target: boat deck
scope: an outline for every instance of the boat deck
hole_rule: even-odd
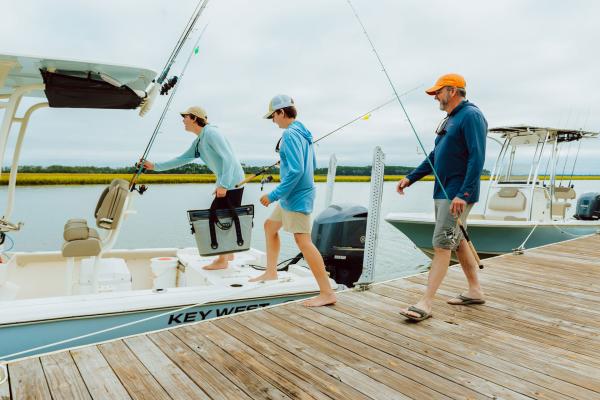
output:
[[[506,255],[485,260],[486,267],[480,275],[488,299],[484,306],[449,306],[444,299],[460,292],[465,284],[461,269],[452,268],[442,286],[434,307],[434,317],[418,324],[407,322],[398,315],[398,309],[417,300],[426,283],[426,274],[373,285],[370,291],[341,293],[336,306],[306,309],[297,302],[169,330],[8,363],[9,381],[0,387],[0,399],[324,399],[554,399],[600,399],[600,234],[527,251],[524,255]]]

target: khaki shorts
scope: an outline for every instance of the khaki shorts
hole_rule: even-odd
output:
[[[450,213],[450,201],[443,199],[435,199],[435,227],[432,242],[433,248],[440,248],[452,250],[457,250],[460,243],[464,237],[458,225],[457,218]],[[467,204],[464,211],[460,216],[460,219],[466,230],[466,219],[473,205],[474,204]]]
[[[282,209],[278,204],[268,219],[277,222],[281,222],[284,230],[291,233],[311,233],[311,219],[310,214],[306,214],[298,212],[289,211]]]

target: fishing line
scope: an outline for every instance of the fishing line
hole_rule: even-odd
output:
[[[203,12],[207,5],[209,0],[205,0],[199,2],[194,11],[176,44],[166,62],[160,75],[156,80],[160,84],[162,84],[179,53],[184,44],[188,39],[198,19]]]
[[[371,48],[377,59],[395,95],[397,100],[400,105],[409,124],[424,154],[428,154],[425,150],[424,146],[415,128],[403,103],[398,94],[394,84],[391,79],[384,64],[371,39],[367,32],[365,27],[356,10],[350,0],[346,0],[352,11],[356,19],[360,25],[366,38],[370,44]],[[471,241],[459,217],[457,217],[457,222],[478,264],[481,270],[483,266]],[[451,201],[431,161],[427,155],[425,160],[427,160],[435,177],[445,196],[448,201]]]
[[[335,133],[359,120],[380,109],[392,103],[397,101],[395,96],[393,98],[366,112],[345,123],[314,141],[313,144],[316,144],[320,141]],[[278,165],[279,165],[280,161],[278,161],[268,166],[264,167],[258,172],[246,178],[234,187],[238,188],[255,178],[266,173],[269,169],[273,168]],[[402,93],[401,96],[404,96],[422,87],[424,85],[419,85],[407,91]]]
[[[174,87],[168,100],[156,125],[153,133],[142,156],[141,157],[136,170],[130,181],[129,190],[132,191],[136,190],[135,186],[138,176],[144,171],[143,164],[143,160],[145,160],[148,155],[151,148],[164,121],[165,116],[169,109],[169,107],[180,85],[179,84]],[[206,25],[201,32],[193,47],[193,49],[188,56],[179,76],[178,81],[181,82],[185,74],[187,68],[193,55],[197,53],[197,47],[208,25]],[[147,189],[143,184],[138,190],[141,195]]]

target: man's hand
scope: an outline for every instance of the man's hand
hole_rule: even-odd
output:
[[[263,206],[268,207],[271,202],[269,199],[267,193],[260,198],[260,202]]]
[[[226,196],[227,191],[228,190],[222,187],[217,187],[215,191],[215,194],[217,198],[222,198]]]
[[[455,197],[452,201],[450,207],[450,211],[453,216],[458,217],[460,216],[465,209],[466,205],[467,205],[466,201],[458,197]]]
[[[138,167],[141,165],[142,165],[144,169],[149,170],[149,171],[154,170],[154,163],[153,163],[147,160],[141,159],[140,160],[137,164],[136,162],[136,167]]]
[[[408,187],[410,184],[411,183],[409,179],[405,178],[404,178],[398,182],[397,187],[397,191],[400,195],[404,195],[404,189]]]

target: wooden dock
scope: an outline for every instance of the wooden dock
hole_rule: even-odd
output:
[[[507,255],[488,260],[480,276],[487,295],[487,304],[477,306],[449,306],[444,300],[462,291],[466,284],[460,269],[451,268],[434,305],[434,317],[419,324],[407,322],[399,316],[398,309],[417,300],[425,287],[427,276],[421,275],[374,285],[370,291],[341,293],[336,306],[307,309],[295,303],[93,346],[12,362],[8,365],[9,382],[0,387],[0,399],[409,399],[600,399],[600,234],[529,251],[522,256]]]

